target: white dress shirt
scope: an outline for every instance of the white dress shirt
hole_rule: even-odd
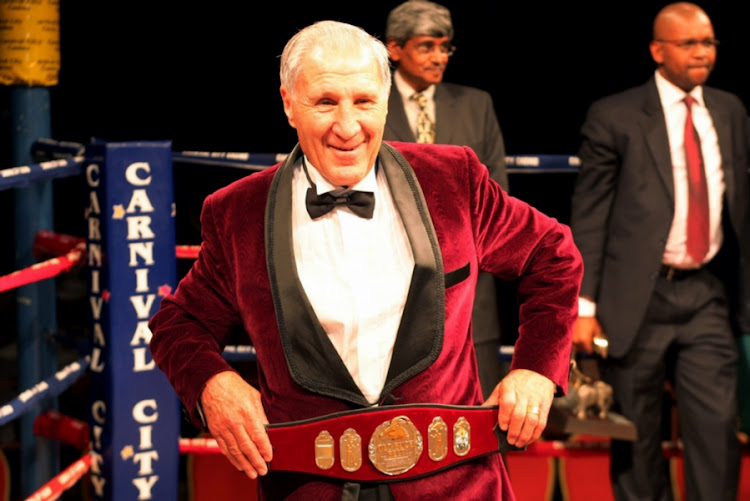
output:
[[[375,207],[372,219],[360,218],[343,205],[315,220],[311,219],[305,207],[306,192],[310,186],[300,161],[295,167],[293,180],[292,213],[293,250],[299,278],[318,319],[360,390],[370,403],[378,403],[391,360],[396,336],[403,312],[414,267],[414,260],[403,223],[392,199],[383,170],[372,168],[368,176],[351,189],[374,192]],[[327,181],[305,157],[309,174],[319,193],[342,189]]]

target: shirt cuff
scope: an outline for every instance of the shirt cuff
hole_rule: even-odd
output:
[[[596,303],[593,301],[584,297],[578,297],[578,313],[579,317],[596,317]]]
[[[204,428],[204,429],[208,430],[208,427],[200,400],[200,398],[196,404],[196,412],[199,418],[200,422]]]

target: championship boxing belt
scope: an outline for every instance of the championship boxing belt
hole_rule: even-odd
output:
[[[273,449],[273,458],[269,465],[270,471],[300,472],[356,482],[391,482],[427,476],[482,456],[518,449],[507,442],[506,432],[500,430],[497,422],[498,406],[487,407],[426,404],[394,405],[335,413],[307,420],[267,425],[267,430]]]

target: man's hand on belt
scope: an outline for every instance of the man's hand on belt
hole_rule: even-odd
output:
[[[533,371],[522,369],[514,369],[507,374],[495,388],[484,405],[499,405],[498,418],[498,423],[502,431],[507,431],[507,439],[510,444],[519,447],[524,447],[539,438],[546,426],[548,416],[555,390],[555,383],[546,377]]]
[[[242,471],[251,479],[255,479],[259,475],[264,475],[268,472],[267,464],[272,458],[272,448],[265,427],[268,423],[261,401],[260,393],[245,381],[235,371],[226,371],[217,374],[208,380],[201,395],[201,404],[208,429],[217,442],[221,451],[238,470]]]

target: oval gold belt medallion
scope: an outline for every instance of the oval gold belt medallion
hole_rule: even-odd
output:
[[[325,470],[330,469],[334,463],[334,439],[328,431],[324,430],[319,433],[319,434],[315,440],[315,462],[318,468]]]
[[[340,460],[342,468],[349,472],[355,472],[361,467],[362,461],[362,441],[360,436],[353,428],[348,428],[340,438],[339,440],[340,448]]]
[[[447,425],[440,416],[436,416],[433,420],[428,429],[428,455],[431,460],[438,462],[443,460],[447,456],[448,448],[448,438]]]
[[[376,428],[371,437],[368,448],[369,458],[376,469],[387,475],[398,475],[407,471],[415,466],[421,455],[423,448],[423,438],[413,423],[407,416],[399,416],[384,422]]]

